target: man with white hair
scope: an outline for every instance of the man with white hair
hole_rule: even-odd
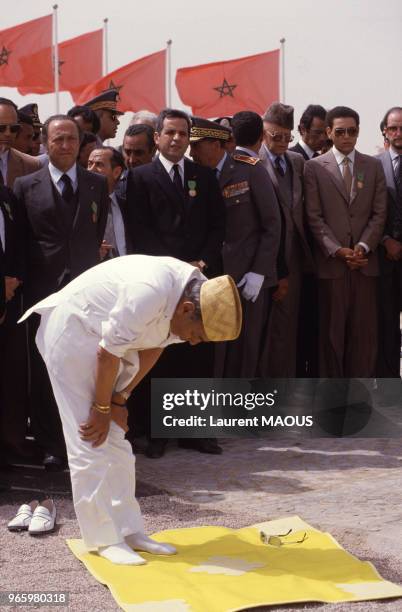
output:
[[[131,392],[157,361],[164,348],[172,343],[185,342],[195,345],[201,342],[230,340],[239,336],[241,325],[241,304],[234,281],[228,275],[208,280],[198,268],[173,258],[130,255],[105,262],[82,274],[63,289],[35,305],[24,315],[23,320],[35,311],[42,315],[36,341],[47,367],[59,409],[66,441],[75,509],[85,546],[115,564],[140,565],[146,562],[134,549],[167,556],[176,552],[172,546],[156,542],[146,536],[138,503],[135,498],[135,462],[130,443],[124,439],[127,423],[126,402]]]
[[[134,113],[133,114],[129,125],[145,124],[151,126],[155,131],[156,129],[158,117],[156,114],[151,112],[147,110],[141,110]]]

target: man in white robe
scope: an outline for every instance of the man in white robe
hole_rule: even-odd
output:
[[[194,266],[172,258],[130,255],[105,262],[86,271],[57,293],[51,295],[28,310],[22,320],[34,312],[41,314],[41,322],[36,338],[37,345],[47,367],[62,421],[67,448],[75,510],[86,547],[115,563],[137,565],[146,561],[132,549],[158,554],[172,554],[176,551],[172,546],[155,542],[146,536],[138,503],[135,498],[135,462],[130,443],[124,439],[127,419],[126,401],[132,390],[153,366],[165,347],[174,342],[187,341],[194,345],[202,341],[230,340],[239,336],[241,325],[241,308],[236,286],[230,277],[224,276],[209,280]]]

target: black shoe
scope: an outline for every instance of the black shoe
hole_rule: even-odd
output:
[[[66,461],[64,457],[55,456],[50,454],[46,453],[43,461],[43,465],[47,471],[52,472],[59,472],[63,471],[66,467]]]
[[[159,458],[164,455],[167,443],[167,440],[159,439],[151,440],[145,450],[145,455],[149,458]]]
[[[220,455],[218,454],[222,454],[223,450],[217,443],[216,439],[212,438],[211,439],[207,438],[203,439],[190,438],[188,439],[181,439],[177,442],[180,448],[191,449],[196,450],[202,453]]]

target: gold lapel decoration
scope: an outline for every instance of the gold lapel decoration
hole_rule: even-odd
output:
[[[98,206],[96,202],[94,200],[91,205],[92,215],[92,219],[93,223],[97,223],[98,217]]]

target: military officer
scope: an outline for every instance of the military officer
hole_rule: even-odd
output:
[[[118,89],[111,88],[90,100],[84,103],[84,105],[95,111],[100,121],[100,128],[97,135],[102,142],[110,138],[114,138],[116,135],[117,129],[120,123],[118,117],[124,114],[123,112],[117,109],[117,103],[119,99]]]
[[[218,179],[226,206],[226,237],[222,252],[224,270],[234,278],[241,290],[244,320],[243,330],[238,340],[217,346],[215,376],[234,377],[252,377],[264,374],[261,358],[271,302],[271,288],[277,285],[278,276],[277,261],[281,231],[281,222],[278,204],[270,178],[260,162],[257,155],[263,136],[263,126],[261,118],[255,113],[247,111],[235,114],[232,121],[233,134],[238,144],[232,157],[225,148],[232,134],[228,128],[194,116],[190,139],[192,157],[198,163],[213,168]]]

